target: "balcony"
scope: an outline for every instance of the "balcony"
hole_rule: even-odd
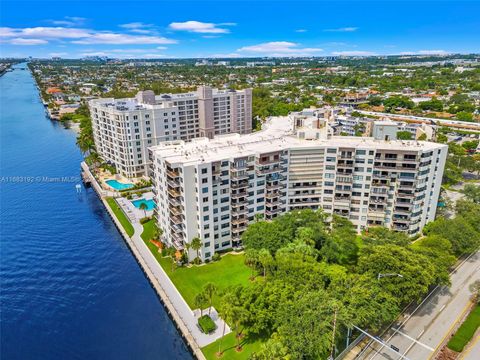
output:
[[[171,213],[175,216],[182,215],[182,210],[177,206],[169,206],[169,209]]]
[[[177,188],[181,186],[180,185],[178,182],[167,178],[167,184],[173,188]]]
[[[278,167],[274,167],[272,168],[260,170],[257,170],[257,174],[264,175],[270,174],[282,171],[282,168]]]
[[[231,223],[232,225],[236,225],[247,224],[248,222],[248,218],[246,217],[238,217],[240,218],[232,219]]]
[[[249,194],[246,192],[241,192],[237,193],[232,193],[231,195],[231,199],[239,199],[247,196]]]
[[[182,194],[178,191],[174,189],[168,188],[168,190],[167,190],[170,196],[171,196],[175,198],[182,196],[180,195]]]
[[[240,201],[232,202],[231,205],[233,207],[237,207],[244,206],[248,205],[248,201],[244,200]]]
[[[232,182],[231,186],[231,189],[236,189],[248,187],[248,181],[246,181],[242,180],[244,181]]]
[[[271,215],[269,216],[275,215],[283,211],[282,210],[281,208],[277,208],[275,209],[266,209],[265,214],[267,215]]]
[[[280,189],[284,186],[281,184],[276,184],[272,185],[267,185],[266,188],[268,190],[275,190]]]
[[[180,206],[183,204],[176,198],[169,197],[168,200],[173,206]]]
[[[168,176],[175,179],[176,178],[178,178],[180,176],[178,172],[176,171],[171,170],[167,169],[167,176]]]
[[[178,225],[183,223],[183,217],[181,216],[171,216],[170,219],[173,224]]]
[[[281,197],[283,196],[280,192],[276,191],[272,192],[268,192],[265,194],[265,198],[270,199]],[[309,194],[304,194],[307,195]]]
[[[249,175],[246,173],[237,174],[232,173],[231,176],[231,180],[233,181],[237,181],[244,180],[249,178]]]
[[[240,216],[244,215],[248,213],[248,208],[243,208],[245,209],[238,209],[234,210],[231,212],[232,216]]]
[[[238,233],[243,231],[246,230],[247,226],[246,224],[244,225],[243,225],[232,227],[232,233]]]

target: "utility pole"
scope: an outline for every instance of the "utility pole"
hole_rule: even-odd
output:
[[[332,341],[332,346],[331,350],[330,359],[334,359],[335,341],[336,324],[337,320],[337,308],[335,308],[333,323]]]

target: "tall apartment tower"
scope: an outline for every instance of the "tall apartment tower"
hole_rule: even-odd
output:
[[[267,220],[272,219],[286,211],[305,208],[322,209],[329,214],[335,214],[348,218],[359,230],[372,226],[380,225],[412,235],[418,234],[426,223],[434,219],[448,147],[437,143],[398,140],[388,141],[362,137],[329,137],[326,119],[317,115],[299,117],[294,116],[272,119],[261,131],[245,135],[234,134],[217,136],[213,139],[196,139],[188,143],[183,141],[165,142],[151,149],[151,176],[154,183],[157,221],[166,242],[181,249],[196,236],[202,238],[203,246],[200,252],[203,259],[208,259],[217,251],[225,250],[241,243],[241,236],[249,224],[259,216]]]
[[[89,103],[95,144],[98,152],[103,159],[115,166],[120,174],[129,178],[134,178],[147,175],[149,162],[148,153],[148,147],[156,145],[164,141],[189,140],[199,137],[205,137],[212,138],[218,135],[234,132],[246,135],[252,131],[252,89],[238,90],[219,90],[204,86],[200,86],[196,92],[177,94],[165,94],[157,96],[151,91],[140,91],[135,98],[121,99],[108,98],[91,100]]]

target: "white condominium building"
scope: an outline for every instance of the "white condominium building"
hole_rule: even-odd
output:
[[[91,100],[89,104],[95,143],[98,152],[104,160],[114,165],[119,173],[130,178],[140,177],[146,175],[148,171],[148,147],[156,145],[164,141],[189,140],[199,137],[205,137],[212,138],[217,135],[229,133],[248,134],[252,129],[252,94],[251,89],[239,90],[219,90],[204,86],[200,86],[196,92],[155,96],[153,91],[140,91],[135,98],[123,99],[106,98]]]
[[[330,137],[323,115],[301,116],[296,115],[289,117],[273,118],[258,132],[247,135],[232,134],[219,136],[212,139],[196,139],[188,143],[183,141],[166,142],[150,149],[152,158],[151,173],[155,188],[156,214],[160,228],[164,231],[164,240],[180,249],[194,237],[200,237],[203,243],[201,259],[209,259],[215,252],[227,249],[240,243],[241,235],[249,224],[258,218],[271,219],[286,211],[308,208],[319,209],[348,218],[359,230],[371,226],[380,225],[412,235],[418,233],[426,223],[434,219],[448,147],[437,143],[398,140],[388,141],[365,137]],[[192,250],[190,256],[196,256]]]

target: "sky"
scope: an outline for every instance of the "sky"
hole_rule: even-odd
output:
[[[226,58],[247,57],[310,56],[415,54],[480,53],[480,1],[359,1],[288,1],[284,0],[230,1],[181,1],[136,1],[116,0],[94,1],[48,1],[0,0],[0,57],[48,57],[78,58],[89,56],[106,56],[116,58],[203,58],[207,57]]]

